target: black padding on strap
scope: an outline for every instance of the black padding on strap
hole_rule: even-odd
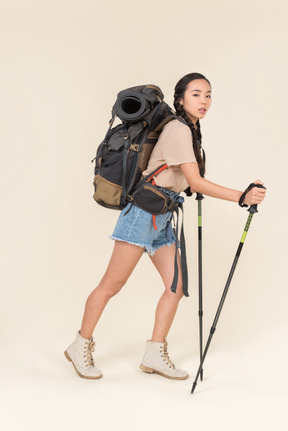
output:
[[[248,207],[248,205],[246,204],[244,204],[244,202],[246,195],[252,188],[257,187],[257,184],[253,183],[251,183],[246,189],[241,196],[238,203],[240,205],[238,206],[244,207]]]

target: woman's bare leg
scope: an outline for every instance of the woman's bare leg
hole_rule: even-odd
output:
[[[153,256],[149,256],[161,276],[165,286],[165,290],[159,301],[156,309],[155,322],[152,337],[152,341],[160,342],[162,343],[167,336],[175,316],[179,301],[183,297],[182,284],[182,276],[180,258],[178,251],[178,262],[179,278],[176,293],[173,293],[170,289],[174,275],[175,244],[171,246],[165,246],[158,249]]]
[[[110,298],[117,294],[125,284],[135,267],[144,252],[144,248],[121,241],[115,241],[114,249],[106,271],[98,286],[94,289],[87,299],[80,333],[84,338],[89,339],[91,338],[97,323],[104,309]]]

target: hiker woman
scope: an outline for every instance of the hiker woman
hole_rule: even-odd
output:
[[[65,351],[66,357],[73,365],[79,376],[89,379],[99,379],[103,373],[95,367],[92,353],[94,350],[93,331],[108,301],[122,289],[145,250],[162,278],[164,285],[164,291],[157,305],[152,339],[147,342],[146,350],[140,366],[142,370],[150,373],[154,372],[171,379],[182,380],[188,378],[188,373],[175,367],[168,354],[166,338],[173,321],[179,301],[183,295],[180,259],[178,255],[179,278],[176,293],[171,292],[170,288],[174,273],[174,264],[176,240],[171,221],[172,212],[156,216],[157,231],[153,227],[151,214],[130,203],[131,208],[127,214],[127,207],[121,212],[112,236],[115,241],[113,252],[105,273],[99,284],[88,297],[82,322],[81,330],[77,333],[75,341]],[[174,103],[176,114],[184,119],[186,124],[176,118],[165,125],[151,155],[147,170],[142,174],[147,175],[162,164],[167,164],[169,168],[159,173],[155,178],[156,185],[165,189],[168,194],[176,200],[184,199],[178,194],[190,187],[191,191],[201,193],[205,195],[238,203],[243,192],[220,186],[204,179],[204,162],[200,151],[201,137],[199,120],[204,118],[211,105],[211,84],[202,74],[192,73],[183,77],[175,86]],[[265,189],[254,187],[246,195],[244,203],[248,205],[260,204],[265,196]]]

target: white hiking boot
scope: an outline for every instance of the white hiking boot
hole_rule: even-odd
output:
[[[102,372],[95,367],[92,352],[94,352],[95,342],[93,341],[93,337],[90,339],[86,339],[81,336],[79,331],[77,333],[75,341],[70,345],[64,353],[68,361],[72,363],[78,375],[83,378],[90,379],[98,379],[102,377]]]
[[[168,344],[166,340],[162,343],[149,340],[148,339],[147,344],[146,351],[142,360],[140,367],[144,372],[151,373],[156,373],[168,378],[178,380],[183,380],[188,378],[188,373],[183,370],[175,368],[175,365],[171,361],[168,354],[167,349]]]

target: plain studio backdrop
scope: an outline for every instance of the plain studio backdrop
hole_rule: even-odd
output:
[[[208,1],[180,0],[113,1],[87,0],[1,0],[0,20],[1,252],[1,368],[1,428],[11,430],[120,429],[136,430],[181,429],[286,430],[287,384],[287,170],[287,2],[279,0]],[[199,383],[193,396],[190,391],[199,364],[197,286],[197,203],[194,196],[185,200],[185,220],[190,282],[190,297],[182,300],[168,339],[172,360],[190,373],[189,380],[178,382],[140,372],[139,367],[147,339],[151,337],[155,307],[162,290],[161,281],[148,257],[144,256],[122,292],[109,303],[94,334],[96,342],[96,366],[103,370],[104,378],[98,381],[80,379],[62,354],[79,329],[86,298],[102,276],[111,254],[113,243],[109,238],[119,213],[102,208],[93,201],[93,166],[90,162],[107,129],[112,106],[119,91],[130,86],[153,83],[161,87],[168,103],[172,105],[174,85],[184,75],[191,72],[201,72],[211,81],[213,93],[211,109],[202,123],[203,145],[207,155],[207,179],[225,186],[243,190],[254,180],[261,178],[267,186],[267,199],[253,219],[204,367],[204,381]],[[232,203],[205,197],[203,204],[204,335],[206,339],[249,213]]]

